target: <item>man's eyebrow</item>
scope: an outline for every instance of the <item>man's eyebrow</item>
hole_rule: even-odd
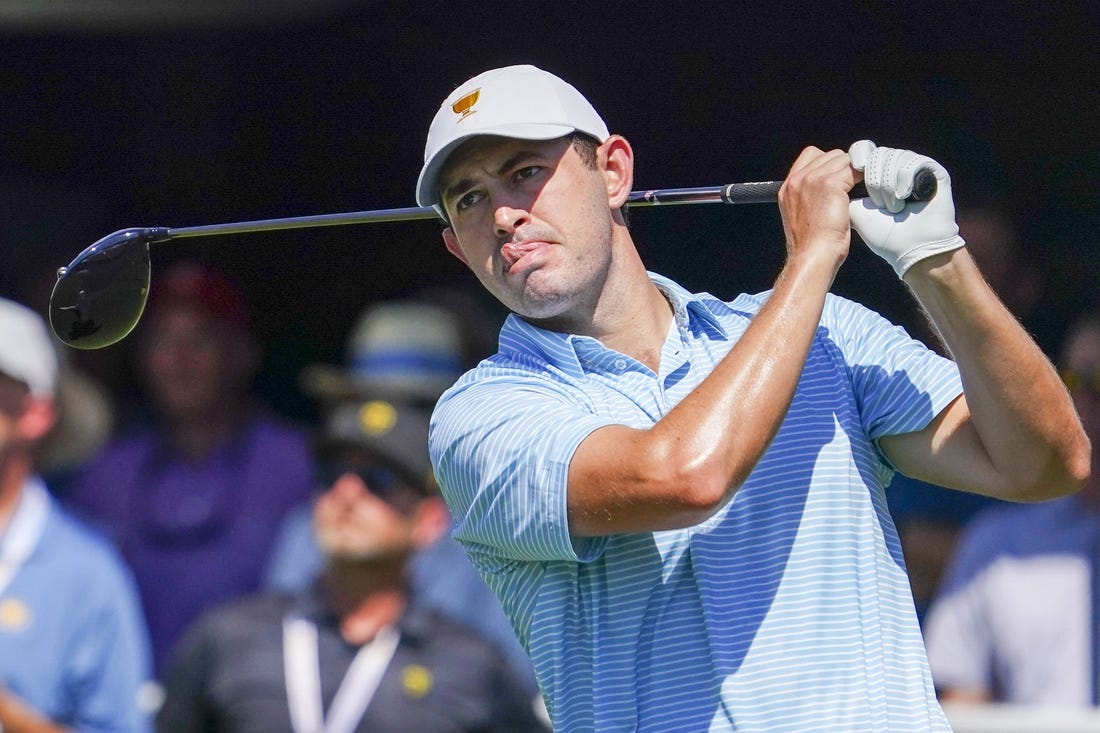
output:
[[[532,150],[521,150],[508,158],[498,167],[497,174],[500,175],[522,163],[539,157],[539,152]]]
[[[535,150],[520,150],[503,161],[495,171],[496,175],[501,175],[520,164],[527,161],[539,158],[541,154]],[[464,178],[453,182],[445,183],[440,194],[440,201],[445,202],[475,184],[473,178]]]
[[[462,191],[469,188],[473,185],[473,179],[469,178],[465,178],[445,185],[440,194],[440,202],[444,204]]]

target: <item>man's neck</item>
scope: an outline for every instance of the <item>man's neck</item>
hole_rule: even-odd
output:
[[[654,373],[659,371],[661,353],[673,319],[672,306],[662,292],[647,278],[646,285],[630,312],[623,311],[619,314],[627,316],[620,323],[614,324],[603,333],[596,336],[606,347],[631,357],[650,368]]]
[[[0,534],[6,529],[14,512],[31,469],[31,463],[29,457],[19,454],[8,453],[0,455]]]
[[[596,338],[608,348],[636,359],[656,372],[659,368],[660,355],[673,318],[672,308],[667,299],[652,281],[628,232],[622,230],[613,245],[612,262],[599,295],[582,322],[570,321],[534,324],[551,330]]]
[[[200,460],[209,456],[218,446],[222,445],[244,420],[245,408],[229,405],[224,409],[198,419],[181,419],[167,424],[167,432],[170,437],[173,452],[194,460]]]
[[[321,581],[321,591],[330,609],[339,621],[341,634],[348,643],[358,646],[370,641],[384,627],[395,622],[402,614],[407,603],[407,593],[404,577],[404,560],[397,562],[358,562],[330,560],[326,565]]]

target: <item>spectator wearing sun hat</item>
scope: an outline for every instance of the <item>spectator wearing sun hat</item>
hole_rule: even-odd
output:
[[[38,449],[56,423],[58,359],[44,321],[35,312],[10,300],[0,299],[0,730],[18,731],[70,729],[90,732],[137,733],[150,729],[142,694],[150,678],[150,649],[133,578],[113,547],[60,507],[37,472]]]
[[[429,410],[441,393],[479,358],[477,308],[460,300],[458,294],[435,292],[406,299],[373,303],[361,312],[348,335],[344,365],[315,364],[302,372],[302,388],[330,410],[342,403],[369,395],[396,399]],[[420,550],[410,562],[411,584],[423,604],[481,632],[500,647],[526,688],[533,693],[536,688],[532,667],[499,604],[457,543],[446,534]],[[265,586],[272,590],[298,591],[308,586],[320,571],[324,558],[312,536],[312,507],[304,504],[287,517],[266,571]],[[426,442],[415,450],[427,452]]]

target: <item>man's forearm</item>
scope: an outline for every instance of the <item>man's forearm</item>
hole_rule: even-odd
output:
[[[708,518],[733,496],[774,438],[793,398],[836,266],[825,262],[804,266],[786,266],[771,295],[737,343],[704,381],[647,431],[612,425],[594,433],[580,445],[570,465],[570,530],[576,536],[672,529],[696,524]]]
[[[905,281],[921,303],[959,367],[973,427],[1003,488],[996,493],[1009,500],[1037,500],[1056,497],[1077,490],[1089,475],[1090,447],[1070,398],[1051,363],[984,280],[965,247],[921,261],[906,274]]]

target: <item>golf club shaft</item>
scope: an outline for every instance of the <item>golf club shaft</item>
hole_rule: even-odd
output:
[[[437,212],[431,207],[409,207],[259,220],[231,223],[172,228],[165,229],[163,235],[155,237],[152,241],[191,237],[282,230],[327,226],[424,220],[438,218]],[[766,203],[775,201],[781,181],[767,181],[729,184],[720,186],[636,191],[629,194],[628,205],[632,207],[697,203]]]
[[[232,223],[161,229],[147,239],[152,242],[176,238],[281,230],[327,226],[436,219],[439,214],[431,207],[410,207],[259,220]],[[744,204],[776,202],[782,181],[761,181],[692,188],[674,188],[634,191],[629,194],[627,203],[630,208],[663,205],[710,203]],[[916,173],[911,200],[928,200],[935,195],[937,184],[934,173],[928,168]]]

